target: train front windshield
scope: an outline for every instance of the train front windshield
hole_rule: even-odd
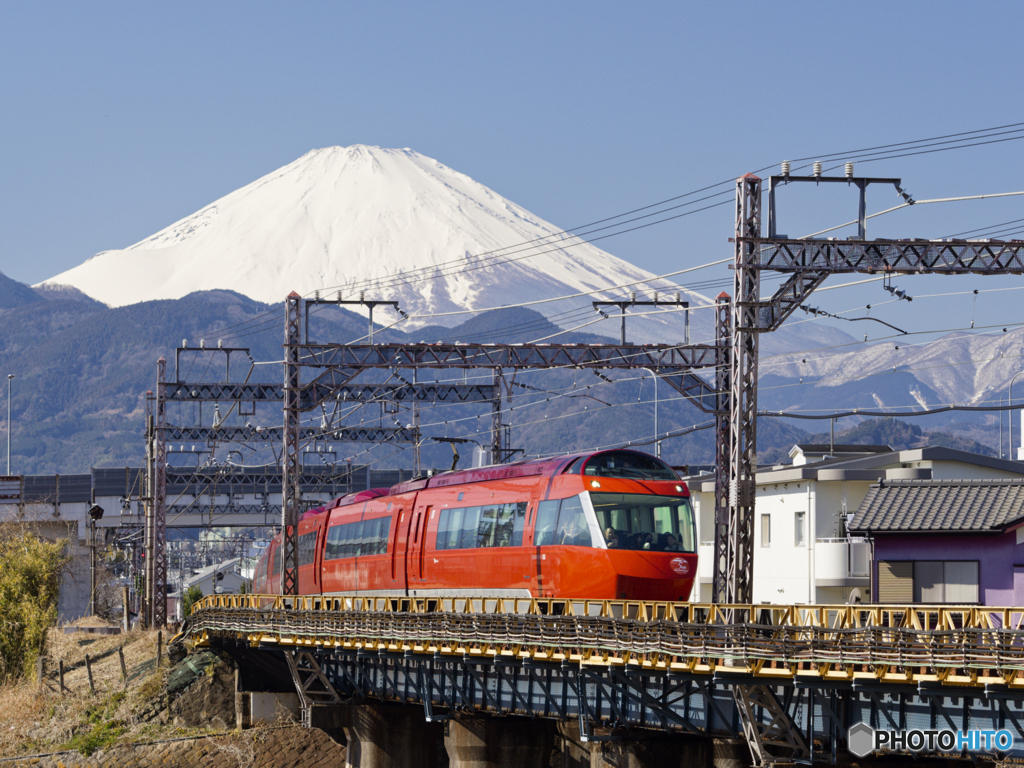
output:
[[[689,498],[655,496],[641,494],[590,493],[590,499],[607,547],[612,549],[695,552],[694,517]]]

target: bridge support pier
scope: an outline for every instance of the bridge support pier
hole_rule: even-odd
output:
[[[558,731],[561,742],[561,768],[661,768],[712,768],[712,739],[700,736],[680,736],[633,739],[627,738],[585,742],[581,739],[577,720],[558,722]],[[719,768],[739,768],[732,765],[724,765]]]
[[[450,768],[547,768],[554,745],[555,723],[549,720],[508,717],[502,718],[473,717],[447,721],[444,744],[449,757]]]
[[[752,758],[750,749],[746,741],[741,739],[713,739],[713,768],[746,768],[752,764]]]
[[[347,741],[345,768],[433,768],[439,764],[438,753],[441,725],[426,723],[421,708],[401,705],[359,705],[336,708],[345,711],[339,719]]]

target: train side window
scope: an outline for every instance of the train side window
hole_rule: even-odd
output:
[[[324,558],[326,560],[335,560],[342,557],[342,538],[345,526],[339,525],[328,529]]]
[[[449,529],[449,525],[451,513],[451,509],[441,509],[439,516],[435,545],[435,550],[443,550],[448,548]]]
[[[298,546],[299,566],[310,565],[313,561],[315,549],[316,530],[303,534],[299,538]]]
[[[505,505],[512,508],[512,530],[510,546],[522,546],[523,540],[523,534],[527,508],[527,502],[517,502],[519,503]]]
[[[677,508],[679,529],[681,540],[681,547],[683,551],[696,552],[695,531],[694,529],[695,525],[692,510],[688,503],[685,505],[681,505]]]
[[[483,548],[497,546],[496,537],[496,530],[501,506],[489,506],[480,508],[480,513],[477,531],[477,536],[476,547]]]
[[[390,533],[391,515],[378,520],[378,535],[377,554],[386,554],[388,546]]]
[[[354,557],[359,555],[362,523],[356,522],[348,525],[349,531],[346,537],[348,541],[347,552],[347,557]]]
[[[558,533],[556,543],[564,545],[591,547],[592,543],[591,537],[580,498],[575,496],[562,500],[560,509]]]
[[[573,461],[563,470],[563,474],[580,474],[585,457],[579,457]]]
[[[273,557],[273,574],[278,576],[281,572],[281,546],[276,546]]]
[[[342,542],[340,556],[344,558],[355,556],[355,537],[357,533],[355,529],[357,524],[349,524],[343,525]]]
[[[449,522],[449,528],[447,549],[456,549],[460,547],[461,536],[462,532],[462,525],[464,517],[465,509],[451,509],[451,516]]]
[[[557,544],[555,536],[557,528],[558,518],[559,500],[543,501],[538,504],[538,508],[535,518],[535,526],[534,545],[539,546]]]
[[[478,528],[481,509],[477,507],[463,509],[463,516],[458,547],[461,549],[473,548],[477,546],[478,534]]]
[[[497,509],[497,521],[495,527],[494,546],[504,547],[511,545],[513,530],[513,522],[515,515],[515,504],[501,504]]]
[[[372,534],[371,530],[374,526],[374,521],[366,520],[356,524],[358,528],[357,549],[355,554],[358,556],[364,556],[371,553],[371,538]]]

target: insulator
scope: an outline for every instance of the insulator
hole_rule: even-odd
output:
[[[364,301],[365,291],[360,291],[359,298],[360,302]]]
[[[636,299],[636,292],[635,290],[630,292],[630,301],[635,303]]]
[[[217,344],[218,349],[222,349],[223,347],[223,341],[222,339],[218,339]]]
[[[790,175],[790,171],[791,167],[790,161],[783,161],[781,164],[781,171],[782,175],[786,176]]]
[[[845,162],[845,175],[848,179],[853,177],[854,173],[854,166],[853,162]]]
[[[337,301],[340,302],[343,300],[342,292],[340,289],[337,293]]]
[[[188,344],[187,343],[188,340],[187,339],[183,339],[182,342],[182,347],[183,349],[187,348]]]
[[[200,349],[205,349],[205,339],[201,339],[200,342]]]
[[[659,293],[658,291],[654,291],[653,294],[653,300],[656,304],[658,300]]]
[[[315,301],[319,301],[320,297],[320,292],[318,289],[314,291],[314,299]]]
[[[813,164],[813,175],[820,177],[822,173],[822,161],[815,161]]]

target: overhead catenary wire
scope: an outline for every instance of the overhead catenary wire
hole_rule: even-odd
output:
[[[913,205],[922,205],[935,203],[958,202],[963,201],[989,199],[1024,195],[1024,191],[955,197],[921,200],[917,200],[912,203],[907,202],[864,217],[869,220]],[[807,239],[859,223],[857,219],[842,224],[804,236],[798,239]]]
[[[567,333],[568,331],[564,332],[562,333]],[[478,311],[480,310],[475,310]],[[208,367],[209,369],[209,366]]]

